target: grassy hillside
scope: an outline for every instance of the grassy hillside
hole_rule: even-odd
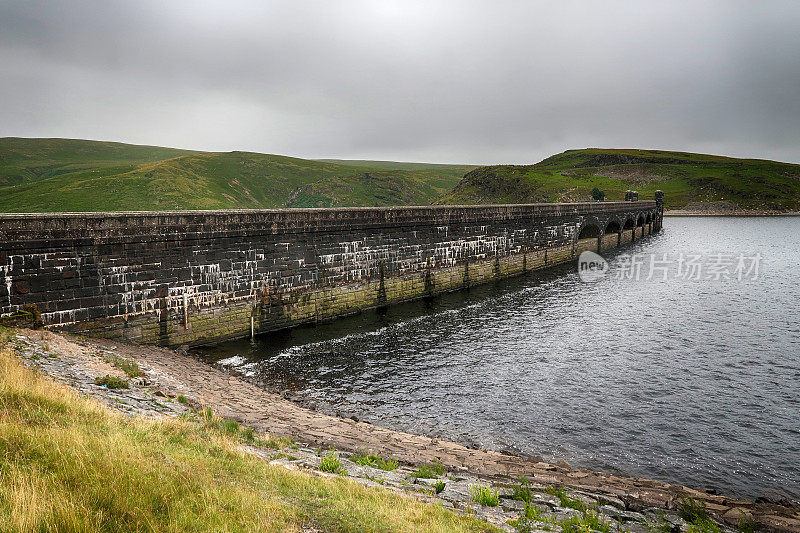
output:
[[[0,530],[6,532],[54,532],[223,531],[228,532],[377,531],[495,531],[489,526],[471,518],[459,517],[439,506],[424,504],[381,488],[368,488],[343,478],[322,478],[272,465],[241,450],[241,435],[228,430],[212,417],[154,420],[120,415],[24,366],[14,357],[8,330],[0,329]]]
[[[67,173],[98,168],[131,165],[152,162],[194,153],[188,150],[136,145],[112,142],[38,138],[33,139],[8,137],[0,139],[0,186],[17,184],[44,179]]]
[[[568,151],[548,158],[534,165],[515,166],[511,165],[481,167],[468,173],[454,189],[436,203],[466,204],[591,201],[591,190],[596,187],[605,192],[607,200],[622,200],[626,189],[638,190],[642,199],[651,199],[656,189],[664,190],[667,209],[677,209],[696,202],[726,202],[743,209],[775,210],[784,211],[800,209],[800,165],[753,159],[739,159],[719,156],[650,150],[585,149]]]
[[[249,152],[196,152],[90,141],[39,139],[0,139],[0,178],[6,175],[6,186],[0,186],[0,212],[36,212],[310,207],[408,205],[427,205],[450,190],[463,175],[449,166],[423,165],[402,169],[348,165]]]

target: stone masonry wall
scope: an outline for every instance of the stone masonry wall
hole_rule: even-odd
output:
[[[35,304],[45,326],[145,343],[168,345],[209,343],[356,313],[362,310],[433,295],[568,260],[584,249],[608,248],[643,236],[660,228],[661,203],[642,201],[566,204],[222,211],[0,215],[0,317]],[[582,232],[592,238],[579,240]]]

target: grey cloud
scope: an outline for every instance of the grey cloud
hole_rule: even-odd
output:
[[[213,150],[244,149],[309,157],[380,158],[451,162],[532,162],[565,149],[591,146],[663,148],[800,161],[800,101],[797,97],[800,84],[800,5],[795,2],[531,2],[499,1],[187,2],[0,2],[0,135],[97,138]]]

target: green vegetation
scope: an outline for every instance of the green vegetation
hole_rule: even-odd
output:
[[[446,486],[445,482],[441,480],[439,480],[431,486],[434,488],[436,494],[443,492]]]
[[[679,514],[689,525],[689,533],[720,533],[720,527],[710,519],[706,507],[705,502],[689,497],[680,498],[679,507]]]
[[[594,531],[605,533],[610,533],[612,524],[603,518],[596,508],[589,508],[583,501],[569,497],[565,489],[559,486],[547,487],[546,492],[558,498],[562,507],[574,509],[579,512],[570,517],[557,521],[554,515],[549,515],[540,508],[530,503],[531,496],[530,491],[526,491],[527,483],[523,479],[520,486],[514,490],[515,499],[527,502],[523,516],[512,524],[518,531],[527,532],[540,529],[531,522],[550,524],[559,527],[563,533],[582,533]]]
[[[524,510],[524,517],[528,519],[541,522],[545,522],[549,521],[546,514],[540,507],[527,503]]]
[[[664,190],[666,209],[677,209],[696,202],[725,202],[743,209],[800,210],[800,165],[753,159],[740,159],[709,155],[651,150],[584,149],[568,151],[548,158],[534,165],[506,165],[482,167],[469,172],[453,190],[436,203],[446,204],[517,203],[591,201],[593,188],[603,192],[606,200],[623,201],[625,191],[631,189],[639,191],[639,199],[652,199],[655,190]]]
[[[532,500],[533,495],[531,489],[526,478],[520,478],[520,484],[515,486],[514,486],[511,498],[515,500],[524,502],[529,504]]]
[[[740,533],[754,533],[759,530],[758,524],[751,518],[753,517],[742,516],[738,523],[737,528]]]
[[[368,466],[388,471],[392,471],[397,469],[399,465],[397,461],[389,459],[385,459],[377,454],[368,453],[363,451],[360,451],[350,457],[350,460],[355,463],[364,466]]]
[[[666,519],[665,514],[662,510],[659,515],[655,521],[648,521],[646,524],[646,528],[648,533],[672,533],[672,526]]]
[[[558,522],[562,529],[562,533],[582,533],[588,531],[597,531],[603,533],[609,533],[611,530],[611,524],[602,518],[597,511],[588,510]]]
[[[682,518],[688,522],[693,522],[707,519],[707,509],[704,502],[690,497],[682,497],[679,501],[679,513]]]
[[[221,417],[210,408],[207,407],[199,411],[199,419],[203,426],[208,429],[231,437],[241,443],[250,444],[261,447],[276,449],[285,447],[291,444],[290,439],[280,438],[276,438],[269,436],[263,437],[259,436],[250,428],[242,427],[237,421]],[[178,400],[180,403],[180,395]]]
[[[444,466],[438,461],[436,461],[432,464],[423,464],[411,475],[415,478],[424,479],[432,479],[444,475],[445,471]]]
[[[449,165],[399,164],[392,167],[383,162],[376,162],[376,166],[350,165],[247,152],[210,153],[82,140],[1,138],[0,143],[0,212],[37,212],[263,208],[414,205],[428,205],[447,192],[456,184],[467,168]]]
[[[96,378],[94,383],[100,386],[104,386],[109,389],[125,389],[129,388],[129,384],[127,380],[117,377],[108,375],[104,375],[106,376]]]
[[[610,533],[612,524],[603,518],[601,514],[595,510],[583,509],[578,513],[570,517],[557,521],[554,515],[549,515],[540,508],[531,504],[526,504],[523,516],[519,519],[509,523],[520,532],[526,533],[542,529],[537,523],[552,524],[558,527],[562,533],[584,533],[591,532]],[[545,525],[544,529],[549,530],[549,526]]]
[[[594,187],[591,192],[592,199],[596,201],[603,201],[605,198],[605,192],[596,187]]]
[[[61,175],[110,167],[123,167],[155,162],[199,152],[186,150],[110,142],[69,139],[37,138],[21,138],[8,137],[0,139],[0,186],[20,184],[47,179]]]
[[[239,438],[219,429],[215,415],[156,420],[120,415],[23,366],[13,355],[7,332],[0,330],[0,531],[17,532],[48,531],[122,532],[155,531],[297,532],[312,529],[326,531],[495,531],[492,527],[471,518],[457,516],[443,508],[408,499],[381,488],[365,488],[345,478],[320,478],[276,467],[242,450]]]
[[[690,524],[688,531],[688,533],[721,533],[721,529],[717,524],[712,521],[707,519],[708,520],[699,521],[695,523]]]
[[[185,395],[181,394],[180,393],[177,397],[177,401],[182,404],[187,405],[189,404],[189,401]]]
[[[43,326],[40,312],[35,304],[31,304],[25,306],[21,309],[14,312],[6,316],[0,317],[0,325],[11,327],[30,327],[37,330]]]
[[[574,499],[569,496],[564,488],[559,486],[551,486],[546,489],[547,493],[559,498],[561,506],[574,509],[582,512],[586,511],[586,506],[584,502],[578,499]]]
[[[474,485],[470,487],[472,499],[479,504],[494,507],[499,506],[499,495],[497,490],[488,486]]]
[[[320,468],[324,472],[339,474],[344,474],[345,470],[340,461],[335,451],[336,450],[331,450],[323,456],[321,461]]]
[[[127,359],[114,355],[104,357],[104,361],[118,368],[124,372],[131,378],[143,376],[144,375],[140,369],[137,362],[132,360]]]

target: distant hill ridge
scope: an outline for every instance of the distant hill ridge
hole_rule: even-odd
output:
[[[481,166],[382,161],[321,159],[314,160],[249,152],[207,152],[112,142],[68,139],[30,139],[9,137],[0,139],[0,212],[42,212],[201,209],[414,205],[591,201],[594,187],[604,192],[607,200],[622,200],[626,189],[638,189],[641,198],[650,198],[657,188],[665,191],[667,209],[723,205],[729,210],[800,211],[800,165],[771,161],[657,150],[597,149],[568,150],[533,165],[505,165]]]
[[[338,163],[248,152],[205,152],[87,140],[1,138],[0,143],[0,212],[42,212],[201,209],[360,206],[431,204],[455,185],[471,166],[404,163],[376,162],[360,161],[350,165]]]
[[[593,149],[567,150],[533,165],[500,165],[480,167],[471,171],[447,194],[437,201],[441,204],[463,204],[591,201],[593,188],[603,191],[607,200],[622,200],[627,189],[639,190],[640,198],[651,198],[655,190],[664,189],[667,209],[679,209],[690,203],[698,205],[723,202],[741,210],[766,211],[800,211],[800,165],[757,159],[740,159],[722,156],[655,150],[617,149]]]

